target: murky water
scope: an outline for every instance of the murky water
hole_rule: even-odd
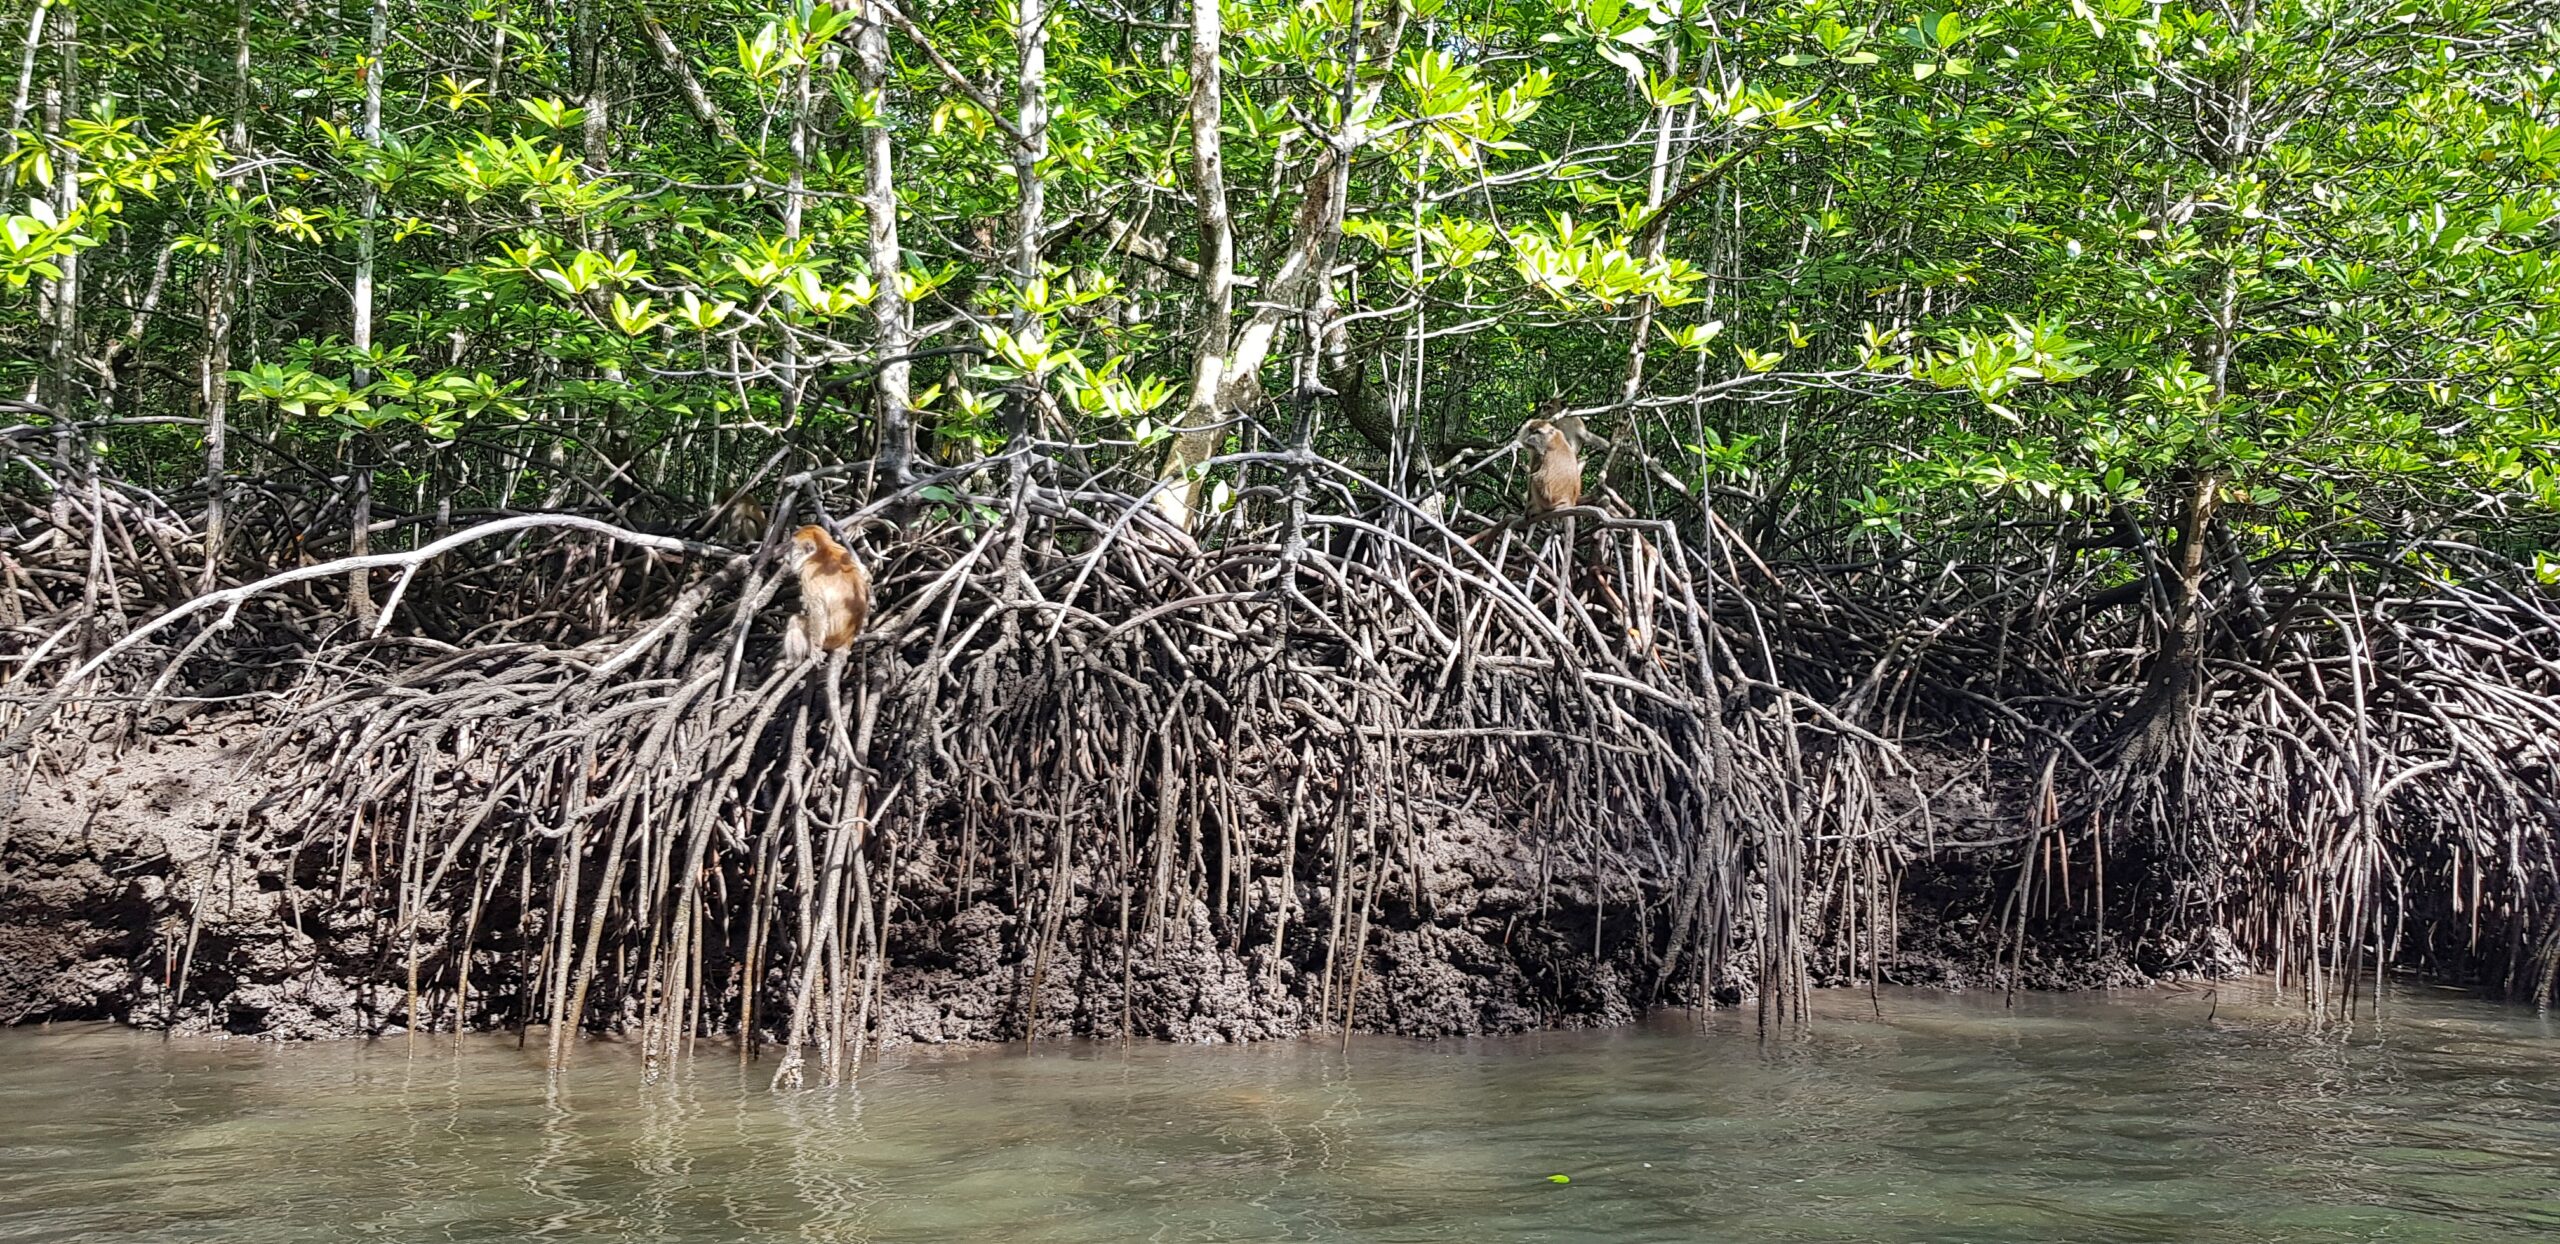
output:
[[[1894,996],[1829,995],[1812,1039],[1763,1046],[1744,1015],[1621,1031],[1454,1043],[1297,1043],[1238,1048],[1082,1047],[895,1054],[852,1088],[775,1096],[729,1055],[707,1049],[676,1083],[644,1087],[629,1050],[591,1045],[557,1086],[511,1039],[326,1045],[182,1044],[111,1030],[0,1032],[0,1240],[247,1241],[624,1239],[654,1241],[1753,1241],[2507,1241],[2560,1237],[2560,1026],[2526,1012],[2404,991],[2390,996],[2383,1024],[2316,1036],[2283,1010],[2200,994],[2105,999]]]

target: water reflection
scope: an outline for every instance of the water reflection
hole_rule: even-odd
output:
[[[179,1043],[105,1030],[0,1033],[0,1240],[509,1240],[542,1239],[898,1241],[1530,1240],[1973,1241],[2504,1241],[2560,1231],[2560,1035],[2531,1013],[2403,991],[2378,1025],[2317,1033],[2287,1010],[2228,995],[1996,999],[1919,995],[1830,998],[1810,1039],[1766,1045],[1740,1014],[1619,1031],[1424,1045],[1380,1040],[1225,1048],[1099,1047],[898,1053],[845,1089],[769,1094],[768,1071],[708,1046],[672,1078],[644,1085],[634,1050],[592,1045],[557,1079],[510,1038],[285,1047]]]

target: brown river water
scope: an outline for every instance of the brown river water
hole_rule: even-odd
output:
[[[707,1045],[668,1082],[645,1085],[631,1048],[590,1043],[557,1079],[511,1037],[440,1037],[313,1045],[177,1041],[96,1027],[0,1031],[0,1241],[1211,1241],[2109,1242],[2560,1241],[2560,1019],[2405,986],[2386,993],[2381,1018],[2322,1028],[2248,990],[2079,996],[1824,994],[1809,1038],[1763,1042],[1746,1010],[1606,1031],[1434,1043],[1368,1039],[1231,1047],[1103,1046],[894,1051],[845,1088],[770,1093],[770,1060],[742,1071],[733,1052]]]

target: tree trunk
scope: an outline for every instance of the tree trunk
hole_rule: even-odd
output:
[[[1047,154],[1046,66],[1047,14],[1043,0],[1017,0],[1015,37],[1019,63],[1016,129],[1018,139],[1012,152],[1018,195],[1013,271],[1018,288],[1026,288],[1041,275],[1042,232],[1045,227],[1045,190],[1038,174],[1038,163]],[[1033,319],[1027,312],[1017,318],[1017,328],[1028,327]]]
[[[357,261],[352,290],[352,342],[359,357],[351,378],[356,389],[370,384],[373,378],[369,356],[373,346],[373,292],[379,210],[378,170],[370,165],[363,171]],[[365,87],[361,138],[370,151],[378,154],[380,148],[383,63],[387,42],[388,0],[373,0],[363,75]],[[368,554],[371,508],[370,463],[359,444],[349,443],[351,502],[349,554],[360,558]],[[371,631],[377,618],[367,571],[350,571],[347,586],[350,613],[360,633]]]
[[[225,229],[219,269],[207,298],[207,346],[204,365],[205,477],[207,494],[204,531],[204,565],[198,591],[210,591],[216,586],[226,542],[227,415],[229,410],[231,343],[236,321],[248,304],[251,276],[245,231],[235,225]],[[251,0],[237,0],[233,52],[234,82],[227,151],[235,167],[245,167],[250,151],[250,36],[254,10]],[[234,174],[227,192],[238,195],[244,175]]]
[[[783,210],[784,238],[795,242],[803,235],[812,107],[812,67],[804,61],[795,73],[791,84],[788,144],[790,159]],[[776,371],[781,393],[781,410],[785,427],[796,426],[800,412],[801,384],[797,334],[786,331],[782,336]],[[785,292],[776,302],[786,313],[798,304]]]
[[[720,112],[694,72],[683,51],[642,0],[632,0],[632,13],[665,70],[674,78],[688,109],[705,128],[722,140],[735,142],[737,136],[727,117]]]
[[[608,76],[612,60],[605,56],[600,14],[594,0],[587,0],[579,5],[577,16],[577,38],[582,50],[584,85],[580,101],[582,112],[581,136],[583,152],[582,169],[589,178],[603,176],[609,167],[609,142],[611,122],[611,101]]]
[[[71,471],[87,458],[86,440],[75,427],[81,403],[78,377],[82,256],[76,251],[60,255],[54,262],[61,275],[48,283],[44,309],[50,312],[50,333],[47,340],[44,397],[54,412],[56,451],[62,470]],[[45,92],[44,141],[58,140],[79,104],[77,12],[69,7],[52,8],[55,41],[62,57],[61,79]],[[65,147],[55,179],[57,206],[63,219],[72,216],[80,206],[79,158],[76,150]],[[56,489],[55,524],[69,530],[68,478]]]
[[[7,129],[7,155],[12,158],[0,164],[0,197],[14,197],[16,185],[16,164],[14,158],[21,146],[17,134],[23,129],[32,101],[32,87],[45,29],[51,13],[51,0],[36,0],[22,45],[20,66]]]
[[[1017,292],[1025,291],[1041,276],[1042,234],[1045,228],[1045,191],[1038,174],[1038,163],[1047,153],[1046,62],[1046,8],[1044,0],[1016,0],[1014,32],[1018,59],[1017,101],[1012,160],[1018,190],[1011,274]],[[1007,409],[1007,438],[1023,437],[1033,428],[1041,395],[1034,381],[1019,381]],[[1040,317],[1026,308],[1014,315],[1011,329],[1018,338],[1038,330]]]
[[[1340,112],[1346,119],[1303,182],[1290,247],[1262,289],[1254,313],[1231,338],[1224,358],[1213,357],[1217,370],[1210,412],[1220,421],[1252,406],[1261,398],[1259,373],[1283,324],[1322,300],[1333,243],[1340,237],[1348,190],[1348,162],[1368,140],[1367,124],[1349,119],[1373,115],[1384,78],[1346,89]],[[1169,520],[1188,528],[1196,508],[1201,481],[1196,468],[1214,456],[1224,430],[1214,420],[1203,427],[1186,407],[1186,417],[1158,474],[1159,481],[1182,481],[1157,493],[1156,504]],[[1196,82],[1192,116],[1196,160],[1203,127]],[[1390,34],[1375,59],[1391,63],[1398,37]],[[1203,262],[1203,291],[1218,265]],[[1234,283],[1231,258],[1226,264],[1228,288]],[[1195,396],[1202,366],[1195,363]],[[1215,141],[1214,117],[1206,127]],[[1345,80],[1359,82],[1356,72]]]
[[[1225,376],[1233,328],[1234,255],[1231,221],[1224,176],[1220,122],[1222,111],[1221,55],[1222,19],[1219,0],[1193,0],[1191,24],[1189,122],[1192,153],[1192,176],[1200,219],[1199,290],[1199,327],[1195,338],[1192,388],[1170,452],[1158,478],[1169,483],[1157,495],[1159,509],[1174,523],[1187,527],[1197,504],[1200,481],[1190,476],[1198,465],[1213,456],[1223,435],[1220,392]]]
[[[1619,398],[1627,419],[1632,420],[1637,412],[1633,404],[1641,394],[1645,367],[1645,354],[1657,308],[1655,299],[1646,295],[1637,304]],[[1663,210],[1673,155],[1674,108],[1657,106],[1653,115],[1655,139],[1647,190],[1645,219],[1650,223]],[[1649,265],[1658,262],[1663,256],[1668,230],[1659,226],[1645,229],[1638,260]],[[1677,81],[1680,69],[1676,46],[1665,50],[1664,81]]]
[[[862,197],[866,218],[869,262],[876,290],[871,307],[877,356],[888,360],[912,350],[912,309],[900,289],[904,264],[900,240],[892,138],[884,117],[875,113],[863,119],[864,187]],[[891,487],[902,487],[911,480],[916,438],[911,413],[911,367],[903,360],[881,364],[874,383],[878,453],[882,471]],[[890,58],[886,26],[874,16],[866,16],[855,32],[855,79],[864,99],[880,99],[888,82]]]
[[[56,413],[56,436],[63,461],[67,466],[73,459],[75,436],[71,427],[77,402],[82,255],[76,250],[60,254],[54,263],[62,275],[50,282],[47,292],[52,331],[47,341],[47,400]],[[77,12],[69,7],[53,8],[54,35],[62,61],[60,81],[45,92],[44,141],[59,139],[79,108]],[[75,148],[64,147],[53,188],[61,218],[69,219],[81,206],[79,157]]]

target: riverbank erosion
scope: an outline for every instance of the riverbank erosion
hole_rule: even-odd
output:
[[[1401,844],[1365,844],[1338,862],[1308,833],[1293,866],[1280,790],[1249,785],[1211,795],[1204,807],[1237,809],[1233,831],[1214,818],[1198,841],[1176,826],[1165,895],[1148,893],[1154,859],[1140,852],[1137,877],[1115,874],[1111,858],[1067,862],[1063,878],[1031,874],[1040,900],[1023,919],[1022,872],[998,867],[1005,843],[983,834],[971,861],[956,821],[882,856],[872,880],[886,927],[865,1033],[879,1045],[1017,1040],[1028,1034],[1221,1042],[1354,1028],[1428,1038],[1627,1023],[1652,1006],[1750,1005],[1759,993],[1751,959],[1766,896],[1751,892],[1712,981],[1661,953],[1675,908],[1660,879],[1613,867],[1585,843],[1544,841],[1490,804],[1395,825]],[[379,1035],[407,1028],[494,1030],[549,1019],[542,995],[558,947],[543,925],[562,917],[542,877],[508,865],[529,843],[493,855],[466,884],[433,887],[408,914],[375,874],[383,841],[335,840],[336,858],[235,850],[241,813],[277,796],[251,720],[217,721],[93,754],[79,769],[35,780],[5,847],[6,904],[0,904],[0,1013],[14,1020],[104,1018],[184,1033],[300,1039]],[[2244,965],[2236,956],[2136,959],[2136,948],[2029,944],[2015,961],[1993,936],[1997,887],[1977,871],[1921,867],[1884,882],[1854,963],[1835,950],[1807,964],[1814,987],[1881,983],[2000,988],[2014,971],[2029,989],[2141,984],[2165,976],[2218,975]],[[643,926],[606,916],[583,1025],[601,1035],[636,1033],[652,983],[623,976]],[[735,1032],[746,943],[713,935],[700,951],[716,1011],[691,1023],[701,1033]],[[707,878],[710,919],[735,918],[720,902],[726,884],[753,893],[756,877]],[[1261,857],[1235,863],[1251,880],[1217,884],[1218,842]],[[767,993],[791,989],[788,945],[768,949]],[[788,1015],[761,1020],[760,1040],[782,1040]],[[615,886],[632,903],[643,878]],[[591,914],[601,882],[579,895]],[[413,944],[420,992],[409,996]]]
[[[741,1033],[783,1047],[783,1079],[839,1074],[871,1044],[1082,1036],[1234,1041],[1349,1028],[1432,1036],[1625,1021],[1650,1006],[1747,1005],[1790,1025],[1820,985],[2078,986],[2263,969],[2325,1006],[2378,966],[2547,998],[2556,961],[2551,820],[2560,636],[2530,585],[2359,589],[2368,618],[2301,622],[2257,665],[2240,661],[2248,613],[2163,636],[2145,612],[2063,630],[2037,600],[1989,580],[1971,600],[1889,577],[1770,566],[1736,536],[1586,507],[1522,526],[1386,495],[1326,513],[1242,506],[1191,531],[1128,495],[1049,486],[1018,470],[1009,490],[937,509],[897,491],[846,517],[879,580],[873,625],[850,650],[788,662],[777,638],[793,602],[777,550],[789,510],[736,547],[642,534],[593,519],[508,518],[364,562],[310,565],[206,595],[163,583],[164,608],[114,617],[20,588],[19,696],[0,742],[14,768],[0,853],[0,1018],[109,1017],[182,1031],[298,1036],[525,1026],[626,1035],[666,1058],[696,1038]],[[369,572],[395,575],[376,626],[350,626],[338,595]]]

